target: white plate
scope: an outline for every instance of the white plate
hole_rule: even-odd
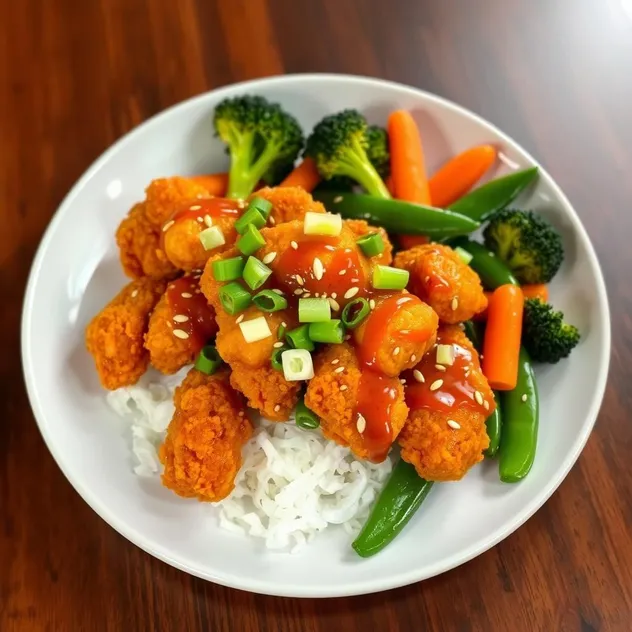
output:
[[[298,75],[259,80],[223,88],[182,103],[151,119],[120,140],[90,167],[60,206],[43,239],[31,271],[23,313],[22,342],[23,363],[30,400],[43,437],[62,471],[89,505],[114,528],[145,551],[189,573],[227,586],[274,595],[317,597],[362,594],[405,585],[444,572],[480,554],[513,532],[548,499],[577,459],[595,422],[605,387],[610,349],[609,311],[603,279],[592,245],[571,205],[549,175],[542,170],[536,191],[520,203],[541,212],[562,231],[566,253],[565,263],[549,289],[553,301],[581,331],[584,338],[570,359],[538,371],[542,409],[537,458],[528,478],[516,486],[500,484],[495,463],[484,463],[474,468],[462,482],[436,486],[403,534],[384,552],[366,561],[354,555],[342,530],[329,529],[304,551],[295,555],[267,552],[259,541],[220,530],[212,507],[176,497],[156,480],[144,480],[133,475],[127,428],[107,407],[90,357],[84,349],[83,336],[86,323],[124,284],[114,240],[115,227],[154,177],[225,170],[227,160],[219,141],[213,138],[212,111],[218,100],[244,92],[261,94],[284,105],[307,130],[324,115],[349,107],[361,109],[372,123],[385,123],[387,113],[396,108],[411,109],[420,127],[430,171],[452,155],[477,143],[497,143],[506,157],[506,169],[538,164],[512,140],[479,117],[447,101],[409,87],[366,78],[322,75]]]

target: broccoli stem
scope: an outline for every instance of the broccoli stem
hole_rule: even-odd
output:
[[[359,143],[354,142],[352,147],[341,156],[340,167],[340,175],[345,175],[355,179],[371,196],[387,199],[391,199],[391,195],[382,179],[368,159],[364,149]]]

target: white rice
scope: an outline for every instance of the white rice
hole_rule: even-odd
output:
[[[287,423],[259,422],[252,437],[243,448],[243,463],[235,482],[235,488],[229,497],[218,504],[220,526],[230,531],[263,539],[267,548],[297,551],[330,525],[341,525],[347,533],[354,534],[359,531],[379,490],[393,467],[389,458],[380,464],[357,460],[348,449],[325,439],[319,431],[302,431],[291,421]],[[115,412],[131,421],[132,448],[136,461],[133,471],[140,476],[157,476],[162,469],[156,453],[174,411],[172,400],[173,392],[186,373],[187,368],[176,375],[158,379],[146,376],[135,386],[121,389],[108,394],[108,402]]]

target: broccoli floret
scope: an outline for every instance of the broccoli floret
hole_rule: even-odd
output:
[[[517,279],[524,284],[536,284],[549,282],[559,270],[564,254],[561,236],[553,226],[540,216],[530,211],[525,211],[507,209],[494,214],[484,232],[485,245],[501,259],[505,262]]]
[[[252,192],[260,180],[264,179],[269,182],[276,181],[290,170],[302,147],[304,139],[300,126],[295,118],[286,112],[277,104],[271,103],[261,96],[244,95],[238,97],[226,99],[217,105],[214,116],[215,134],[226,143],[231,159],[229,177],[228,198],[245,198]]]
[[[313,158],[322,177],[327,180],[337,176],[346,176],[359,183],[368,193],[377,197],[390,198],[390,194],[383,181],[368,157],[369,141],[367,136],[368,126],[365,119],[358,111],[349,109],[326,117],[317,124],[306,142],[305,155]]]
[[[390,173],[390,154],[386,129],[376,125],[368,127],[366,134],[368,145],[367,152],[367,156],[379,175],[384,179],[388,177]]]
[[[522,342],[533,360],[539,362],[556,363],[561,359],[567,357],[575,346],[579,343],[580,335],[577,328],[564,322],[564,314],[560,311],[555,311],[552,306],[537,299],[527,299],[524,306]]]

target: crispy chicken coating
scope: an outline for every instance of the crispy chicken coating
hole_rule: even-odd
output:
[[[409,290],[428,303],[437,313],[441,321],[450,324],[466,321],[487,308],[487,301],[479,277],[473,269],[463,262],[457,253],[448,246],[434,243],[419,246],[397,253],[394,259],[394,266],[410,271]]]
[[[348,446],[358,458],[380,460],[386,456],[386,452],[377,455],[366,439],[367,428],[360,432],[359,418],[356,409],[361,393],[362,370],[352,346],[344,344],[326,346],[317,356],[314,365],[315,376],[309,381],[305,397],[305,403],[321,420],[321,429],[325,437],[343,446]],[[404,400],[404,389],[398,379],[390,379],[388,385],[392,390],[390,422],[392,433],[390,440],[394,441],[404,425],[408,414],[408,408]]]
[[[303,189],[299,187],[265,187],[256,191],[252,197],[257,197],[264,198],[273,204],[269,221],[272,226],[291,221],[304,219],[306,212],[325,213],[326,209],[320,202],[314,201],[311,195]]]
[[[86,330],[86,346],[94,359],[101,383],[104,388],[111,390],[136,383],[146,370],[149,363],[149,355],[143,345],[143,338],[148,326],[149,315],[164,291],[166,282],[142,278],[128,284],[103,310],[93,318]]]
[[[437,355],[432,349],[416,368],[416,372],[407,374],[406,400],[411,409],[408,420],[398,438],[402,459],[414,465],[420,476],[428,480],[443,481],[459,481],[473,465],[482,460],[482,454],[489,444],[489,439],[486,433],[485,420],[495,408],[493,392],[481,370],[478,354],[461,328],[455,325],[440,327],[438,335],[438,344],[458,346],[454,364],[446,366],[444,371],[438,371],[436,367]]]
[[[227,370],[222,370],[210,376],[193,368],[176,391],[174,399],[175,414],[168,428],[166,438],[160,449],[160,459],[164,466],[162,484],[182,497],[193,497],[201,501],[216,502],[228,496],[234,487],[234,480],[242,462],[241,453],[242,447],[252,434],[252,427],[245,413],[245,407],[238,394],[233,391],[229,384]]]

